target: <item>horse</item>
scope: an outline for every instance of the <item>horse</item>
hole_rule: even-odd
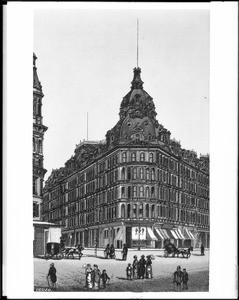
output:
[[[193,247],[190,247],[186,249],[179,249],[178,253],[178,257],[180,253],[183,257],[184,259],[184,257],[189,258],[191,255],[191,251],[193,251]]]

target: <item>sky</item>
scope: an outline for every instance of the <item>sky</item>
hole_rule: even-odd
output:
[[[141,77],[144,82],[144,88],[154,100],[158,121],[171,132],[171,137],[180,141],[183,148],[195,150],[199,155],[209,153],[209,91],[210,17],[209,9],[199,10],[159,10],[126,10],[97,10],[77,9],[51,10],[36,9],[34,13],[34,25],[33,29],[34,51],[38,58],[36,63],[39,78],[42,84],[44,93],[42,113],[44,125],[48,126],[44,140],[44,166],[48,171],[44,178],[47,179],[53,169],[61,167],[74,153],[76,144],[87,138],[87,111],[88,113],[88,140],[101,140],[105,138],[105,133],[117,123],[120,104],[124,96],[129,92],[133,75],[133,69],[137,64],[137,19],[139,19],[139,66],[142,72]]]

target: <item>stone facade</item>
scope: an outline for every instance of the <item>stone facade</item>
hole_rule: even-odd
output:
[[[53,170],[46,182],[43,193],[43,221],[52,222],[64,226],[63,233],[66,238],[67,245],[84,244],[85,247],[93,247],[97,241],[98,246],[103,247],[107,244],[113,244],[120,249],[125,242],[129,247],[138,247],[161,248],[169,240],[173,241],[178,247],[192,246],[197,247],[202,243],[209,248],[209,155],[197,157],[196,152],[182,148],[179,142],[170,138],[171,132],[157,121],[155,107],[153,100],[143,88],[140,68],[135,68],[131,89],[123,99],[120,106],[119,120],[115,126],[106,133],[106,139],[102,141],[85,141],[76,146],[74,155],[66,162],[64,167]]]

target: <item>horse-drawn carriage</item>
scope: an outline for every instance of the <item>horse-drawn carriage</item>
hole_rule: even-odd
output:
[[[85,249],[80,245],[78,244],[77,246],[73,247],[65,247],[63,253],[64,253],[64,257],[66,258],[70,258],[74,259],[74,254],[78,255],[78,257],[80,260],[83,255],[82,251]]]
[[[64,256],[63,250],[60,245],[60,243],[53,242],[49,242],[46,244],[46,248],[45,257],[47,259],[51,259],[55,257],[58,259],[62,259]]]
[[[184,248],[176,248],[176,246],[175,245],[170,243],[165,246],[164,253],[164,257],[168,258],[171,254],[173,258],[174,257],[177,256],[178,258],[180,254],[182,258],[189,258],[191,255],[191,251],[193,251],[193,247],[190,247],[186,249]]]

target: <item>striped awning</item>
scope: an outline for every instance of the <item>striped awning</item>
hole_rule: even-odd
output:
[[[181,230],[178,228],[176,229],[175,230],[175,231],[179,237],[179,239],[185,239],[184,235],[183,235]]]
[[[165,237],[165,239],[171,239],[171,238],[167,230],[165,229],[161,229],[161,233],[162,231]]]
[[[160,240],[164,240],[165,238],[164,234],[161,232],[161,229],[155,228],[155,230],[157,234],[158,235]]]
[[[175,230],[170,230],[171,233],[174,238],[175,239],[179,239],[179,238]]]
[[[192,233],[189,229],[185,229],[184,233],[185,239],[195,239],[194,235]]]
[[[154,235],[153,230],[149,227],[147,227],[147,232],[149,236],[151,239],[152,240],[158,240],[156,236]]]

